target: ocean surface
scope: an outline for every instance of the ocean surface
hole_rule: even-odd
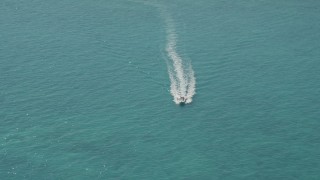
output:
[[[148,1],[130,0],[64,0],[60,1],[38,0],[1,0],[0,5],[0,180],[112,179],[153,180],[171,179],[200,180],[242,179],[247,180],[320,180],[320,0],[314,0],[153,0]],[[182,96],[187,99],[186,104],[179,105]]]

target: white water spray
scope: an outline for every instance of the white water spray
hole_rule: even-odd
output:
[[[195,95],[196,83],[195,75],[190,62],[188,63],[184,62],[182,58],[177,51],[177,36],[175,28],[175,24],[169,13],[164,6],[158,3],[151,2],[145,1],[141,1],[139,2],[148,5],[153,6],[159,10],[162,18],[164,19],[166,28],[167,40],[166,48],[167,56],[170,62],[167,62],[169,76],[171,85],[170,86],[170,92],[173,97],[173,101],[177,104],[183,103],[191,103],[194,95]]]
[[[177,104],[179,104],[185,100],[185,103],[192,103],[192,98],[195,94],[195,86],[196,82],[193,69],[190,63],[186,64],[178,53],[176,49],[177,41],[177,36],[175,32],[174,22],[173,21],[168,14],[164,9],[160,9],[160,11],[165,20],[166,24],[167,42],[166,49],[167,55],[172,62],[172,64],[168,63],[168,71],[171,84],[170,87],[171,88],[170,92],[173,97],[173,101]]]

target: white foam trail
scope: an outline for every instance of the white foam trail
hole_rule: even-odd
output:
[[[188,86],[188,90],[187,99],[186,103],[190,103],[192,102],[192,98],[195,94],[195,88],[196,80],[194,74],[194,72],[191,65],[189,65],[189,71],[190,75],[189,73]]]
[[[157,8],[160,12],[161,16],[165,22],[167,38],[166,50],[168,58],[171,60],[171,63],[167,63],[168,65],[168,72],[170,80],[171,85],[170,86],[170,92],[173,97],[173,101],[177,104],[179,104],[182,102],[181,97],[185,97],[183,98],[186,99],[185,103],[191,103],[196,91],[196,79],[191,64],[189,63],[187,69],[185,64],[182,58],[178,53],[176,49],[177,43],[177,36],[175,28],[175,24],[173,20],[166,9],[164,5],[154,2],[150,1],[132,1],[137,2]]]
[[[160,8],[161,13],[164,18],[166,23],[167,43],[166,48],[167,56],[172,60],[173,70],[169,67],[168,68],[169,76],[171,84],[170,89],[171,87],[171,95],[173,96],[173,100],[177,105],[181,102],[180,98],[183,97],[186,99],[186,103],[190,103],[192,102],[192,98],[195,94],[195,89],[196,81],[193,70],[191,64],[189,64],[188,68],[186,71],[185,66],[183,60],[176,50],[177,38],[177,36],[175,32],[174,22],[173,21],[165,10],[161,9]]]
[[[169,76],[171,84],[170,87],[170,92],[173,97],[179,94],[179,91],[177,86],[176,81],[172,73],[170,72],[169,71]],[[177,104],[179,104],[180,103],[177,98],[173,98],[175,99],[173,101]]]

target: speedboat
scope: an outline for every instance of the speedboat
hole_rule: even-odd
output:
[[[177,99],[180,105],[181,104],[185,104],[187,100],[187,98],[182,96],[180,97],[177,98]]]

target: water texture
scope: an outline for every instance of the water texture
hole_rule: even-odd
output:
[[[244,1],[210,0],[193,1],[189,0],[154,0],[150,1],[132,0],[59,1],[37,0],[1,0],[0,8],[0,180],[37,179],[201,179],[218,180],[222,179],[269,180],[295,179],[320,180],[320,72],[320,1],[279,0],[275,1],[253,0]],[[187,97],[188,104],[179,106],[179,96]]]

